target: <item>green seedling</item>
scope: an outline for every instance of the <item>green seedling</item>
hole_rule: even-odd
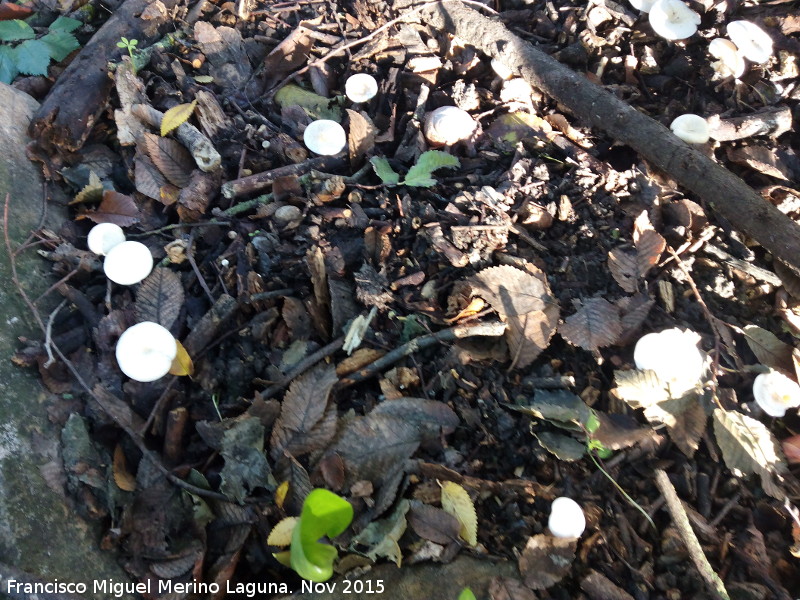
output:
[[[430,187],[438,183],[432,177],[433,171],[442,168],[456,168],[460,166],[459,159],[445,152],[437,150],[432,150],[422,153],[415,165],[410,168],[402,182],[400,176],[391,166],[385,157],[373,157],[371,161],[374,171],[386,186],[405,185],[413,187]]]
[[[476,600],[476,597],[472,591],[469,587],[465,587],[460,593],[457,600]]]
[[[332,576],[334,563],[339,553],[333,545],[318,541],[324,537],[333,538],[341,534],[350,524],[353,518],[353,508],[351,504],[339,496],[325,489],[314,489],[305,499],[299,521],[293,531],[290,552],[290,565],[302,578],[317,582],[325,582]]]
[[[46,76],[50,60],[60,62],[81,45],[71,32],[81,26],[81,21],[61,16],[57,18],[48,28],[48,33],[38,38],[36,33],[25,21],[14,19],[0,22],[0,82],[9,84],[20,74]]]
[[[139,52],[137,39],[129,39],[125,37],[121,37],[119,42],[117,42],[116,46],[127,51],[131,60],[131,66],[132,64],[134,75],[137,71],[136,60],[136,56]]]

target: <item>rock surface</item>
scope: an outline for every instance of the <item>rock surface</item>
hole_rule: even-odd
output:
[[[18,344],[17,337],[24,335],[38,337],[42,335],[14,287],[5,243],[0,251],[0,363],[0,562],[38,576],[47,581],[57,578],[61,581],[83,581],[90,585],[93,579],[113,578],[118,581],[127,579],[112,555],[97,548],[97,532],[76,516],[65,500],[61,486],[48,487],[42,469],[58,469],[59,430],[48,421],[45,403],[46,394],[35,371],[22,369],[12,364],[10,358]],[[26,158],[27,125],[38,103],[27,95],[0,83],[0,189],[0,203],[10,194],[8,232],[14,247],[22,242],[40,222],[43,192],[40,170]],[[17,262],[19,278],[31,297],[35,298],[50,285],[49,268],[33,251],[20,253]],[[58,225],[66,213],[51,204],[48,208],[49,223]]]
[[[332,580],[328,585],[335,584],[334,591],[297,593],[285,597],[280,600],[374,600],[378,598],[382,600],[456,600],[464,587],[470,587],[477,598],[487,598],[489,584],[492,578],[496,576],[520,578],[516,564],[509,562],[490,562],[465,555],[461,555],[449,564],[440,564],[428,563],[397,568],[394,564],[381,564],[359,577],[352,577],[353,582],[348,585],[342,580]],[[378,581],[382,582],[384,591],[378,595]],[[363,592],[359,592],[356,581],[360,581]]]

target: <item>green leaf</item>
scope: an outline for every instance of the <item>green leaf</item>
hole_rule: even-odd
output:
[[[293,531],[290,555],[292,568],[303,578],[317,582],[327,581],[333,575],[333,563],[338,555],[336,548],[329,544],[321,543],[317,540],[325,536],[332,538],[342,533],[351,523],[353,516],[353,507],[344,499],[325,489],[315,489],[305,498],[299,522]]]
[[[372,157],[370,161],[376,174],[377,174],[385,185],[396,185],[399,181],[399,174],[394,171],[385,157]]]
[[[15,41],[31,39],[35,37],[35,32],[28,24],[21,20],[13,19],[15,20],[0,21],[0,41]]]
[[[50,53],[47,44],[39,40],[28,40],[14,48],[17,66],[20,72],[29,75],[47,75],[47,70],[50,60]]]
[[[18,70],[16,64],[16,57],[12,47],[5,45],[0,45],[0,82],[10,84],[18,74]]]
[[[48,28],[50,32],[61,32],[68,33],[73,31],[82,25],[81,21],[67,17],[59,16]]]
[[[470,587],[465,587],[458,596],[458,600],[476,600],[476,597],[472,591]]]
[[[585,424],[585,427],[588,433],[592,434],[599,429],[601,423],[595,412],[592,410],[590,413],[588,418]]]
[[[56,63],[63,60],[73,51],[80,47],[78,40],[72,34],[61,31],[54,31],[40,38],[40,41],[46,44],[49,50],[50,55]]]
[[[307,114],[315,119],[329,119],[340,123],[342,118],[340,106],[328,98],[324,97],[293,84],[289,84],[278,90],[273,99],[283,108],[294,105],[297,105],[304,109]]]
[[[461,166],[459,160],[455,157],[445,152],[437,150],[430,150],[422,154],[419,158],[417,162],[408,172],[403,183],[408,186],[421,187],[430,187],[437,183],[431,176],[434,171],[440,168],[453,168]]]

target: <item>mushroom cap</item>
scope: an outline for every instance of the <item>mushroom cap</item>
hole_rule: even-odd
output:
[[[167,329],[156,323],[147,321],[136,324],[124,331],[117,342],[115,353],[118,364],[124,374],[134,380],[142,382],[149,382],[157,380],[167,374],[177,353],[177,344],[175,339]]]
[[[673,394],[681,393],[694,387],[701,379],[706,367],[706,356],[698,347],[699,336],[691,331],[685,331],[677,328],[673,328],[654,333],[646,334],[637,341],[634,351],[634,361],[637,369],[654,371],[661,381],[669,385]]]
[[[643,13],[648,13],[651,9],[656,0],[628,0],[632,7],[638,10]]]
[[[120,226],[112,223],[99,223],[90,230],[87,239],[87,243],[89,250],[99,255],[106,255],[112,248],[126,240],[125,234]]]
[[[650,7],[649,21],[656,34],[669,40],[682,40],[694,35],[701,20],[700,15],[691,9],[681,0],[658,0]]]
[[[306,128],[303,135],[303,140],[307,148],[316,154],[325,155],[335,155],[342,151],[347,144],[347,137],[344,129],[340,124],[332,120],[322,119],[311,122]]]
[[[425,138],[433,145],[451,145],[470,137],[478,125],[469,113],[454,106],[442,106],[430,112],[426,115],[423,129]]]
[[[775,417],[783,417],[788,409],[800,406],[800,386],[794,381],[779,371],[771,370],[767,373],[759,374],[755,379],[753,385],[753,395],[756,402],[766,414]]]
[[[553,536],[563,538],[579,538],[585,529],[586,522],[584,513],[580,505],[572,499],[567,497],[558,497],[551,503],[551,512],[548,521],[548,527]]]
[[[712,63],[716,72],[725,77],[732,76],[738,79],[744,73],[746,65],[743,57],[734,43],[728,39],[722,38],[715,38],[709,43],[708,50],[709,54],[719,60]]]
[[[773,54],[773,40],[767,33],[754,23],[744,20],[739,20],[728,23],[727,28],[727,34],[730,39],[737,47],[742,56],[753,62],[760,64],[767,62]]]
[[[373,98],[377,94],[378,88],[378,84],[375,78],[371,75],[364,73],[351,75],[345,82],[345,92],[347,97],[352,101],[357,103],[366,102]]]
[[[106,275],[111,281],[120,285],[132,285],[140,282],[149,275],[153,267],[153,258],[148,247],[138,241],[125,241],[113,247],[106,256],[103,267]]]
[[[695,114],[683,114],[674,119],[670,125],[670,128],[676,136],[688,143],[695,144],[702,144],[708,142],[710,135],[710,128],[705,118]]]

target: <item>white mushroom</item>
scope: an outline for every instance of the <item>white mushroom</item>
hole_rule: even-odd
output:
[[[681,0],[657,0],[650,9],[649,16],[649,21],[656,34],[669,40],[682,40],[694,35],[701,20],[700,15],[691,9]]]
[[[677,137],[690,144],[704,144],[709,140],[710,134],[710,128],[706,119],[698,115],[692,114],[683,114],[674,119],[670,125],[670,128]]]
[[[167,329],[156,323],[147,321],[134,325],[123,332],[117,343],[115,352],[118,365],[124,374],[134,380],[141,382],[149,382],[157,380],[168,373],[177,354],[177,344],[175,339]]]
[[[651,9],[656,0],[629,0],[632,7],[644,13],[648,13]]]
[[[496,58],[491,59],[491,67],[497,76],[504,80],[510,79],[514,75],[510,68]]]
[[[709,54],[719,60],[712,62],[712,66],[717,74],[721,77],[725,77],[732,76],[738,79],[744,73],[746,65],[743,57],[734,43],[728,39],[720,38],[715,38],[709,43],[708,50]]]
[[[637,369],[654,371],[660,380],[670,386],[670,392],[677,395],[689,390],[695,386],[702,379],[706,366],[706,355],[696,346],[700,339],[695,332],[674,328],[655,333],[650,333],[640,338],[636,344],[634,351],[634,361]]]
[[[338,123],[332,120],[323,119],[314,121],[307,126],[303,135],[304,142],[308,149],[317,154],[324,155],[336,155],[344,149],[347,143],[346,133],[342,126]]]
[[[435,146],[452,145],[471,136],[478,125],[469,113],[454,106],[443,106],[432,111],[426,115],[423,129],[425,137],[430,144]]]
[[[779,371],[771,370],[767,373],[762,373],[755,378],[753,385],[753,394],[756,402],[766,414],[775,417],[783,417],[788,409],[800,406],[800,386],[794,381]]]
[[[100,255],[106,255],[112,248],[126,240],[125,235],[121,227],[112,223],[99,223],[92,228],[89,233],[87,239],[87,244],[90,251]]]
[[[742,55],[749,60],[759,64],[767,62],[773,54],[773,41],[769,35],[757,25],[749,21],[743,20],[730,22],[727,26],[727,34],[730,39],[737,47]]]
[[[352,101],[357,103],[366,102],[373,98],[377,94],[378,86],[376,79],[371,75],[364,73],[351,75],[345,83],[345,92],[347,97]]]
[[[580,505],[572,499],[567,497],[558,497],[551,503],[551,512],[548,521],[548,528],[553,536],[563,538],[579,538],[585,529],[586,522],[584,513]]]
[[[103,265],[106,276],[112,281],[121,285],[133,285],[145,279],[153,269],[153,258],[148,247],[138,241],[125,241],[115,246],[108,252]]]

